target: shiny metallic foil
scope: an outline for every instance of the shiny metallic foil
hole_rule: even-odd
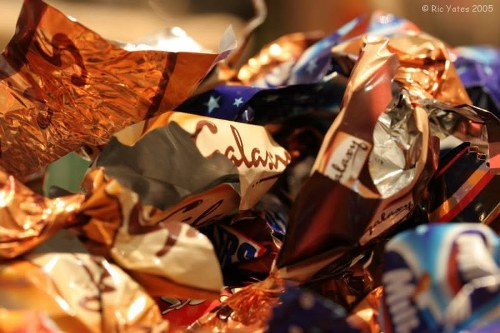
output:
[[[154,302],[139,285],[118,267],[101,258],[84,254],[56,253],[32,255],[0,265],[0,332],[21,332],[30,327],[37,332],[80,332],[84,333],[115,332],[165,332],[168,328],[168,323],[162,320],[159,310]],[[25,311],[24,318],[33,322],[21,324],[17,319],[21,310]]]
[[[237,72],[235,80],[241,84],[263,87],[282,85],[289,75],[289,71],[306,49],[322,37],[321,33],[317,32],[315,33],[296,33],[283,36],[276,40],[264,46],[259,53],[249,59]],[[271,73],[274,73],[272,81],[268,81]]]
[[[0,166],[17,177],[27,176],[68,153],[76,150],[83,145],[103,145],[117,131],[133,123],[174,108],[189,96],[218,59],[218,54],[188,53],[171,53],[160,51],[127,51],[114,45],[40,0],[31,0],[24,3],[19,19],[16,33],[0,57]]]
[[[3,217],[0,221],[0,260],[16,257],[36,247],[63,227],[71,228],[80,238],[91,254],[102,255],[120,266],[136,279],[150,294],[162,296],[166,295],[182,298],[207,298],[216,297],[222,285],[222,277],[218,261],[210,241],[204,236],[187,224],[175,221],[165,221],[165,212],[146,205],[142,205],[137,194],[124,187],[115,180],[107,177],[101,169],[95,169],[86,175],[83,185],[87,195],[78,194],[49,200],[39,196],[20,184],[11,176],[4,175],[0,198],[3,198],[1,213]],[[189,207],[182,210],[182,214],[191,214]],[[205,278],[199,279],[200,274]]]

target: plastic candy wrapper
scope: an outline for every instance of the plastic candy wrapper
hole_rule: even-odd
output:
[[[154,302],[137,283],[119,268],[103,259],[85,254],[67,253],[48,253],[32,255],[0,265],[0,328],[12,333],[18,325],[18,316],[23,315],[24,319],[30,321],[20,326],[26,329],[30,326],[38,332],[110,332],[133,331],[165,332],[168,328],[168,323],[162,320],[159,310]]]
[[[53,199],[47,199],[31,191],[10,176],[2,174],[2,186],[0,197],[4,198],[4,204],[0,211],[0,259],[16,257],[32,249],[45,241],[63,227],[73,229],[79,236],[90,253],[104,256],[120,266],[146,289],[149,294],[161,296],[168,294],[173,297],[187,298],[192,297],[208,298],[217,296],[222,284],[222,278],[217,258],[209,240],[187,224],[176,221],[164,222],[165,217],[164,212],[153,207],[141,204],[137,194],[124,187],[117,181],[106,176],[102,169],[95,169],[87,174],[83,184],[86,194],[79,194]],[[203,275],[205,279],[198,279],[199,274]]]
[[[474,105],[488,110],[500,117],[500,50],[497,48],[473,46],[457,47],[451,51],[456,57],[454,64],[467,91]]]
[[[198,226],[211,218],[234,214],[238,210],[246,210],[252,208],[269,189],[290,162],[290,154],[272,139],[264,127],[220,120],[175,112],[170,112],[130,128],[116,135],[118,140],[112,142],[102,153],[97,164],[105,167],[108,172],[138,193],[147,202],[156,201],[155,206],[165,209],[182,198],[182,203],[175,206],[171,211],[177,213],[176,219]],[[205,210],[205,215],[186,220],[187,216],[180,218],[178,214],[188,212],[182,206],[198,211]],[[164,201],[160,206],[158,201]],[[175,200],[171,198],[173,192]]]
[[[193,93],[198,84],[217,61],[227,55],[227,51],[220,54],[188,53],[170,53],[162,51],[140,51],[130,52],[114,45],[40,0],[31,0],[24,3],[19,19],[16,33],[0,57],[1,145],[0,166],[17,177],[26,176],[42,168],[51,162],[85,145],[104,145],[114,133],[126,126],[174,108]]]
[[[388,243],[386,248],[383,280],[384,290],[382,301],[384,332],[457,332],[481,330],[481,327],[492,324],[500,318],[500,244],[499,238],[486,226],[478,224],[456,224],[440,225],[433,224],[417,227],[416,229],[399,234]]]
[[[253,211],[245,211],[229,219],[223,223],[218,222],[200,231],[209,237],[213,244],[223,271],[225,285],[239,285],[264,279],[270,272],[275,258],[281,246],[280,231],[273,230],[272,221],[268,221],[265,212]]]
[[[493,174],[488,167],[483,154],[479,152],[477,147],[473,147],[468,143],[463,143],[446,154],[440,161],[435,177],[430,185],[429,191],[430,195],[429,202],[429,220],[435,222],[462,222],[475,221],[489,225],[500,234],[500,204],[498,196],[498,189],[500,185],[500,175]]]

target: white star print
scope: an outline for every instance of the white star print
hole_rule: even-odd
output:
[[[208,112],[209,114],[215,109],[220,107],[218,102],[220,98],[220,96],[216,97],[212,95],[211,94],[209,101],[206,103],[205,104],[208,108]]]
[[[240,98],[235,98],[233,104],[234,106],[239,107],[243,102],[243,101],[242,97],[238,97]]]
[[[307,65],[306,71],[308,72],[306,73],[312,74],[316,68],[317,67],[316,60],[311,60]]]

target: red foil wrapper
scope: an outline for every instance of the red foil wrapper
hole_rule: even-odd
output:
[[[40,0],[26,0],[23,6],[14,36],[0,57],[0,166],[17,177],[27,176],[68,153],[76,150],[83,145],[103,145],[117,131],[133,123],[174,108],[191,95],[199,83],[220,57],[216,54],[190,53],[171,53],[159,51],[139,51],[129,52],[107,41],[97,34]]]

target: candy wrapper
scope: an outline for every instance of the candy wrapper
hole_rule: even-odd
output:
[[[467,91],[474,105],[488,110],[500,117],[500,50],[496,48],[490,47],[467,46],[465,47],[459,47],[452,50],[456,58],[454,64]]]
[[[7,312],[9,316],[2,319],[0,326],[8,332],[17,327],[15,314],[22,310],[26,319],[32,318],[37,320],[28,324],[35,326],[37,332],[101,332],[139,331],[164,332],[168,329],[168,323],[162,320],[160,313],[154,302],[141,287],[119,268],[101,258],[82,254],[47,253],[33,255],[0,266],[0,279],[2,287],[0,291],[0,318]]]
[[[217,61],[228,54],[177,53],[158,51],[140,51],[130,52],[114,45],[40,0],[31,0],[24,3],[19,19],[16,33],[0,57],[1,145],[0,166],[17,177],[27,176],[60,157],[85,145],[104,145],[114,133],[131,124],[174,108],[192,94],[198,84]]]
[[[449,152],[440,161],[435,177],[430,186],[429,210],[429,220],[436,222],[462,222],[475,221],[488,224],[500,234],[499,223],[500,206],[497,189],[500,185],[500,175],[494,175],[488,167],[483,154],[479,152],[477,147],[471,147],[470,143],[464,143]]]
[[[460,332],[477,330],[499,318],[500,314],[500,295],[498,291],[500,287],[500,247],[499,239],[488,227],[478,224],[423,225],[414,230],[401,233],[388,243],[386,249],[383,281],[384,285],[383,306],[384,332]]]
[[[97,163],[126,185],[132,188],[149,202],[155,201],[157,207],[165,209],[182,198],[183,202],[170,211],[177,213],[176,219],[198,226],[212,218],[233,214],[238,210],[246,210],[252,208],[269,189],[290,162],[291,156],[272,139],[264,127],[208,118],[176,112],[171,112],[137,125],[117,134],[117,141],[113,141],[102,153]],[[205,214],[198,217],[191,215],[192,219],[180,218],[178,213],[188,212],[182,206],[189,207]],[[160,149],[165,158],[159,158],[159,152],[152,149]]]
[[[131,275],[152,295],[179,297],[183,298],[196,297],[205,298],[216,297],[222,285],[222,278],[218,262],[209,240],[187,224],[175,221],[167,223],[162,221],[165,217],[164,212],[153,207],[141,204],[137,194],[122,186],[119,182],[106,176],[102,169],[96,169],[87,174],[83,184],[87,195],[79,194],[53,199],[47,199],[30,191],[11,176],[3,175],[1,195],[4,199],[4,205],[0,211],[3,217],[0,223],[0,259],[12,258],[26,252],[42,243],[60,229],[64,227],[73,229],[91,253],[105,256],[123,268]],[[198,279],[198,274],[202,274],[205,279]]]
[[[412,107],[407,93],[403,90],[392,95],[391,81],[396,73],[398,62],[397,57],[387,49],[387,41],[377,39],[368,41],[353,72],[344,97],[343,108],[327,134],[314,166],[312,176],[303,186],[292,208],[290,224],[277,265],[284,277],[304,282],[310,279],[321,269],[341,257],[342,264],[329,267],[337,270],[360,254],[354,250],[358,244],[363,245],[374,239],[410,214],[423,188],[417,186],[412,194],[416,182],[426,182],[433,170],[435,146],[430,137],[424,109]],[[357,209],[357,205],[362,205],[363,210]],[[395,133],[406,133],[402,137]],[[310,197],[319,198],[311,202]]]

